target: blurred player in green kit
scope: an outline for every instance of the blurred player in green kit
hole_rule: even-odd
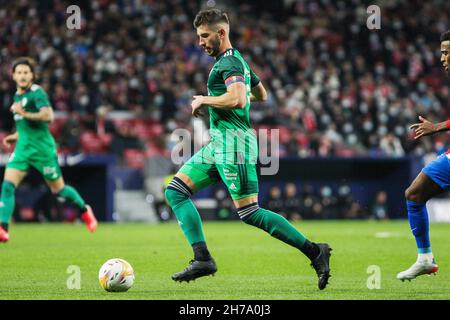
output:
[[[41,86],[34,83],[36,77],[34,61],[26,56],[18,59],[13,63],[12,74],[17,90],[14,96],[14,102],[10,109],[13,114],[16,125],[16,132],[5,137],[2,142],[6,146],[16,143],[15,149],[10,158],[5,170],[4,177],[1,186],[0,209],[0,242],[7,242],[9,238],[9,224],[14,210],[15,200],[15,190],[26,176],[30,165],[39,171],[53,194],[60,198],[71,201],[78,208],[81,217],[90,232],[94,232],[97,227],[97,221],[90,207],[73,187],[65,185],[58,162],[56,143],[49,130],[48,125],[53,119],[53,111],[47,95]]]
[[[198,116],[202,108],[208,108],[210,115],[210,130],[211,142],[205,146],[183,165],[168,186],[165,192],[166,198],[178,220],[179,224],[194,252],[194,258],[184,270],[173,275],[172,279],[176,281],[190,281],[200,277],[214,274],[217,270],[216,264],[208,250],[202,228],[202,224],[199,214],[190,197],[195,192],[222,180],[227,187],[241,220],[247,224],[254,226],[265,231],[277,239],[301,251],[310,261],[318,276],[318,287],[322,290],[327,286],[330,275],[329,261],[331,249],[327,243],[312,243],[280,214],[258,207],[258,178],[256,168],[256,160],[258,153],[257,139],[250,125],[249,109],[251,101],[265,101],[267,96],[266,90],[258,77],[250,68],[239,52],[229,43],[230,26],[227,14],[217,9],[199,11],[194,22],[200,45],[208,55],[215,58],[215,63],[209,74],[207,85],[208,96],[195,95],[191,104],[193,116]],[[245,254],[245,243],[243,250],[238,254]]]

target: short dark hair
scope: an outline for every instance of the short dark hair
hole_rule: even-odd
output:
[[[206,9],[208,10],[203,10],[197,13],[193,23],[194,27],[197,28],[202,25],[206,24],[207,25],[214,25],[218,23],[225,23],[229,25],[229,21],[227,13],[224,12],[218,9]]]
[[[21,58],[17,58],[13,63],[12,70],[12,72],[15,72],[16,67],[19,65],[25,65],[29,66],[30,69],[33,74],[33,80],[35,80],[36,76],[35,70],[36,68],[36,64],[35,60],[29,57],[19,57]]]
[[[440,42],[449,41],[450,41],[450,30],[446,30],[448,31],[443,32],[440,37]]]

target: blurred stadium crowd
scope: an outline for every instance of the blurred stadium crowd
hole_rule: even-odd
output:
[[[269,99],[265,104],[252,103],[251,120],[256,129],[280,129],[280,157],[344,157],[361,156],[400,157],[406,155],[433,156],[446,150],[450,141],[445,134],[414,141],[408,127],[422,115],[434,122],[449,118],[450,102],[449,82],[440,65],[439,36],[448,26],[450,19],[450,2],[443,0],[426,1],[410,0],[376,1],[381,7],[381,30],[370,30],[366,27],[368,0],[290,0],[265,2],[228,0],[219,2],[217,6],[230,12],[232,44],[241,52],[268,89]],[[149,0],[82,0],[75,2],[82,8],[81,30],[69,30],[66,24],[68,1],[58,0],[34,1],[0,1],[0,139],[15,128],[10,108],[15,90],[11,77],[11,62],[19,56],[32,56],[38,63],[38,81],[49,95],[57,117],[50,127],[58,143],[60,154],[85,153],[95,154],[114,153],[126,167],[144,169],[146,159],[154,155],[168,156],[176,143],[170,135],[175,128],[186,128],[192,132],[208,127],[208,119],[192,119],[190,104],[193,94],[206,94],[206,80],[214,59],[207,56],[199,46],[192,20],[199,9],[215,5],[215,1]],[[292,219],[331,218],[371,216],[377,219],[387,218],[386,194],[382,189],[377,193],[370,208],[361,208],[352,199],[348,187],[333,189],[323,184],[317,191],[304,185],[300,191],[288,183],[282,187],[273,186],[270,190],[266,206]],[[220,204],[221,213],[225,218],[232,210],[232,203],[219,188],[214,196]],[[11,152],[0,145],[0,155]],[[204,141],[200,138],[193,142],[201,145]]]
[[[450,100],[448,83],[440,65],[439,36],[448,26],[450,7],[449,1],[377,1],[382,7],[381,30],[367,30],[366,23],[368,15],[366,1],[287,0],[269,3],[230,1],[224,2],[230,14],[233,45],[240,50],[269,91],[268,103],[252,105],[251,117],[255,128],[280,128],[281,156],[331,156],[376,155],[397,156],[442,152],[450,140],[444,135],[413,142],[409,128],[422,115],[434,121],[447,119]],[[51,127],[63,153],[86,152],[92,153],[113,152],[139,167],[142,161],[137,160],[155,153],[166,153],[173,144],[169,143],[169,132],[178,127],[193,129],[195,125],[191,118],[190,101],[193,94],[206,94],[207,75],[214,60],[202,52],[192,25],[194,15],[206,2],[172,0],[168,1],[108,0],[79,1],[82,17],[81,30],[68,30],[66,8],[70,3],[66,1],[24,1],[3,2],[0,12],[1,49],[0,54],[0,131],[4,134],[14,128],[9,108],[15,88],[11,78],[11,63],[15,57],[26,55],[34,57],[39,63],[39,82],[49,94],[58,117]],[[128,112],[127,117],[111,116]]]

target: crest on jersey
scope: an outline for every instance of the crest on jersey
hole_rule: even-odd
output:
[[[49,176],[51,175],[51,178],[55,179],[58,176],[56,171],[56,167],[43,167],[43,171],[44,175]]]

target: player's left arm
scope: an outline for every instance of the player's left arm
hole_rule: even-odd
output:
[[[260,79],[252,69],[250,71],[250,81],[251,85],[250,102],[259,101],[263,102],[267,100],[267,92]]]
[[[246,89],[244,81],[242,76],[232,76],[235,78],[241,77],[243,81],[237,80],[227,86],[227,92],[219,96],[193,96],[194,99],[191,104],[192,108],[192,113],[195,117],[199,115],[200,108],[204,105],[209,105],[214,108],[223,109],[243,109],[246,105]]]
[[[267,94],[266,90],[261,82],[259,82],[256,86],[251,89],[250,100],[251,101],[259,101],[263,102],[267,101]]]
[[[450,129],[450,120],[438,123],[433,123],[425,118],[421,116],[419,116],[420,123],[416,123],[410,126],[410,129],[414,129],[415,131],[415,135],[414,139],[418,139],[424,136],[432,135],[433,134],[444,131],[449,131]]]

